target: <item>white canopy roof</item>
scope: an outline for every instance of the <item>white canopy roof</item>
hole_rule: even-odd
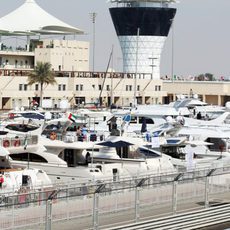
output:
[[[83,32],[79,29],[69,25],[65,23],[53,16],[48,13],[44,10],[33,0],[26,0],[24,4],[23,4],[18,8],[7,15],[1,18],[0,19],[0,35],[33,35],[44,34],[42,35],[49,34],[83,34]]]

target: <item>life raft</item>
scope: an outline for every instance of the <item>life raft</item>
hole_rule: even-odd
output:
[[[13,119],[14,117],[14,113],[9,113],[8,115],[9,119]]]
[[[1,186],[4,182],[4,177],[2,176],[0,176],[0,184]]]
[[[13,144],[15,148],[16,147],[20,146],[20,141],[21,140],[18,139],[14,140]]]
[[[3,143],[3,147],[7,148],[8,146],[9,148],[10,144],[9,140],[4,140]]]
[[[52,140],[56,140],[57,138],[57,134],[55,132],[51,132],[50,135],[50,139]]]

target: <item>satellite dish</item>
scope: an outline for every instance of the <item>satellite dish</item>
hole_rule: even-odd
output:
[[[167,116],[166,119],[167,123],[169,123],[169,124],[173,123],[173,120],[172,116]]]
[[[194,94],[193,98],[196,99],[198,99],[198,95],[196,94]]]
[[[228,109],[230,109],[230,101],[228,101],[227,103],[226,101],[225,107]]]

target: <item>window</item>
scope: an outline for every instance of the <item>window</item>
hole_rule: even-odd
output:
[[[64,84],[59,84],[58,87],[58,91],[65,91],[66,89],[66,85]]]
[[[27,84],[24,84],[24,91],[27,91]]]
[[[106,88],[107,91],[110,91],[110,85],[107,85]]]
[[[23,84],[19,84],[19,91],[22,91],[23,87]]]
[[[97,86],[99,87],[99,90],[102,90],[102,85]]]
[[[155,87],[155,91],[161,91],[161,86],[160,85],[156,85]]]
[[[76,85],[76,91],[83,91],[83,84],[79,84],[81,85]]]
[[[126,85],[126,91],[132,91],[132,85]]]
[[[39,85],[37,84],[35,84],[35,90],[38,91],[39,89]]]
[[[140,91],[140,85],[137,85],[137,91]]]
[[[48,161],[44,158],[38,155],[33,153],[18,153],[16,154],[11,154],[10,156],[13,160],[22,161],[28,161],[28,158],[30,159],[31,162],[39,162],[48,163]],[[28,155],[28,154],[29,154],[29,158]]]
[[[92,85],[92,88],[95,89],[95,85]]]

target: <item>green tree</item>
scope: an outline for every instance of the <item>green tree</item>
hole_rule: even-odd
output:
[[[208,80],[209,81],[214,81],[214,75],[210,73],[205,73],[206,80],[207,78]]]
[[[209,81],[213,81],[214,79],[214,75],[210,73],[204,73],[206,74],[202,74],[198,75],[198,80],[201,81],[206,81],[204,80]]]
[[[36,83],[40,84],[40,106],[42,106],[43,93],[44,85],[49,85],[49,84],[53,85],[57,83],[55,79],[55,77],[54,73],[51,69],[51,64],[47,62],[37,62],[35,68],[32,72],[29,73],[28,78],[28,85],[32,85]]]

